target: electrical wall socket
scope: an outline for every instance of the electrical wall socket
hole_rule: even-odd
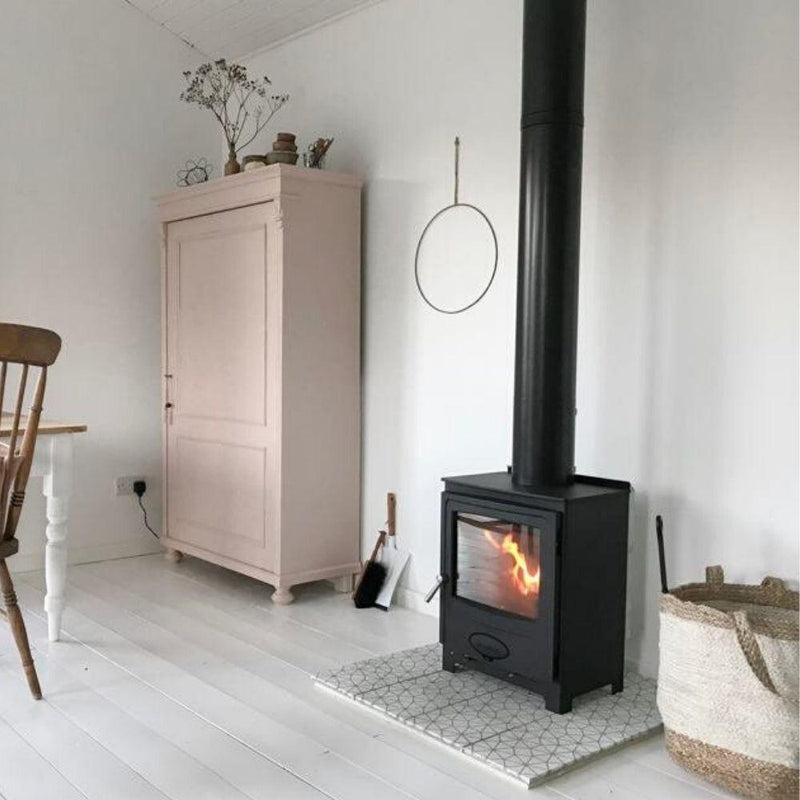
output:
[[[133,485],[135,481],[143,481],[146,479],[141,476],[125,476],[121,477],[117,477],[115,483],[115,494],[118,496],[129,495],[133,495]]]

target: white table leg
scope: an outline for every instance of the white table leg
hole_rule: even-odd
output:
[[[46,591],[44,606],[48,619],[48,640],[52,642],[59,640],[62,614],[65,602],[65,595],[67,564],[67,547],[66,542],[68,531],[69,504],[72,487],[72,462],[73,448],[72,435],[59,435],[50,437],[50,469],[44,480],[43,492],[46,498],[46,511],[47,519],[46,536],[47,540],[45,567]]]

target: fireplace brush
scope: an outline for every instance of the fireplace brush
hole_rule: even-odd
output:
[[[353,593],[353,600],[356,608],[368,608],[373,607],[387,575],[386,567],[378,561],[379,552],[384,547],[387,534],[385,530],[380,532],[374,548],[370,557],[364,566]]]

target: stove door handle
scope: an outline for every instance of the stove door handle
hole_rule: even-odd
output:
[[[425,602],[430,603],[434,597],[441,588],[446,581],[446,577],[441,575],[437,575],[435,584],[434,585],[425,597]]]

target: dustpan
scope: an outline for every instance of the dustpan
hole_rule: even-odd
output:
[[[410,552],[398,546],[396,531],[396,495],[392,493],[387,493],[387,541],[381,552],[380,562],[386,569],[386,576],[382,587],[375,601],[375,606],[385,611],[389,610],[397,585],[410,557]]]

